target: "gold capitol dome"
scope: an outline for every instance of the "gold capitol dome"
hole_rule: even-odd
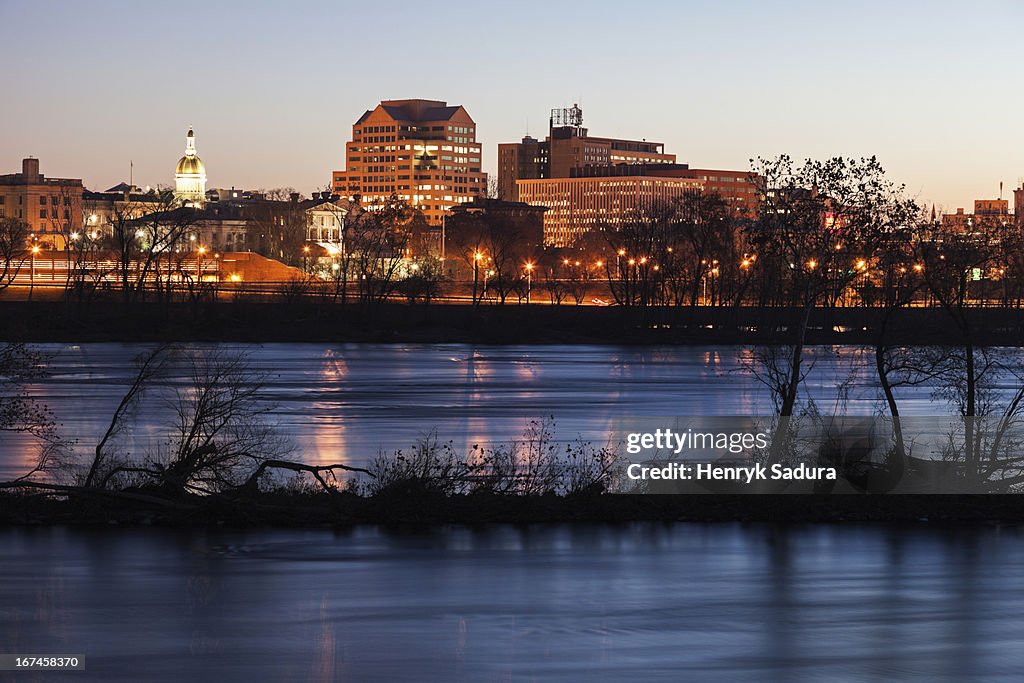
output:
[[[205,176],[205,167],[200,158],[196,155],[195,146],[195,137],[192,128],[190,127],[187,134],[186,154],[178,161],[175,173],[178,175],[188,175]]]

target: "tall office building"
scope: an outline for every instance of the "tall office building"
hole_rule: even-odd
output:
[[[431,225],[440,225],[446,210],[486,194],[487,176],[481,169],[481,146],[477,141],[475,123],[462,105],[449,105],[444,101],[408,99],[383,101],[373,109],[367,111],[353,124],[351,141],[346,144],[346,166],[344,171],[335,171],[332,180],[333,191],[341,196],[352,197],[359,195],[361,206],[371,209],[382,204],[393,194],[421,210]]]

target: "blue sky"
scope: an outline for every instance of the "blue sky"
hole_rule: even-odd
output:
[[[995,195],[1004,180],[1004,198],[1024,175],[1024,87],[1021,76],[1024,1],[996,0],[973,2],[747,2],[544,2],[490,3],[447,0],[390,3],[310,2],[71,2],[0,0],[0,56],[4,64],[0,172],[14,172],[25,155],[38,156],[47,175],[79,177],[98,190],[127,178],[130,159],[139,184],[169,184],[184,146],[184,131],[193,124],[211,186],[252,188],[292,185],[306,193],[328,182],[331,170],[343,167],[342,150],[355,118],[384,98],[426,97],[465,105],[477,123],[487,170],[494,172],[496,143],[544,133],[549,109],[579,102],[592,134],[657,139],[691,166],[743,169],[754,156],[878,156],[893,178],[924,202],[952,208]]]

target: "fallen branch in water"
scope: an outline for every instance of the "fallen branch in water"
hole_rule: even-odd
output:
[[[322,473],[329,472],[333,477],[335,469],[360,473],[375,477],[373,473],[366,469],[340,464],[317,466],[297,462],[273,459],[263,460],[257,468],[239,488],[250,491],[255,491],[260,477],[269,469],[283,469],[295,472],[307,472],[313,475],[325,491],[337,493],[337,488],[332,486],[323,478]]]

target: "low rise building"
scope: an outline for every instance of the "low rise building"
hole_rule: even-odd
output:
[[[121,183],[103,192],[84,190],[82,197],[82,230],[93,239],[110,236],[112,226],[119,220],[131,220],[153,212],[170,208],[171,197],[154,189],[145,190],[126,183]]]
[[[975,200],[973,213],[966,213],[964,208],[957,208],[956,212],[951,214],[943,214],[941,218],[941,226],[944,231],[949,231],[967,233],[986,227],[1003,226],[1013,222],[1015,217],[1010,213],[1008,200],[1002,199]]]
[[[23,160],[21,173],[0,175],[0,217],[20,219],[26,223],[33,238],[41,246],[56,249],[64,249],[70,235],[82,230],[82,208],[83,188],[82,179],[49,178],[40,173],[40,161],[31,157]]]
[[[544,215],[544,242],[546,246],[564,247],[570,246],[586,233],[596,228],[614,229],[638,211],[681,199],[689,193],[700,192],[703,186],[699,180],[688,178],[642,175],[598,176],[517,181],[518,192],[522,202],[549,209]]]

